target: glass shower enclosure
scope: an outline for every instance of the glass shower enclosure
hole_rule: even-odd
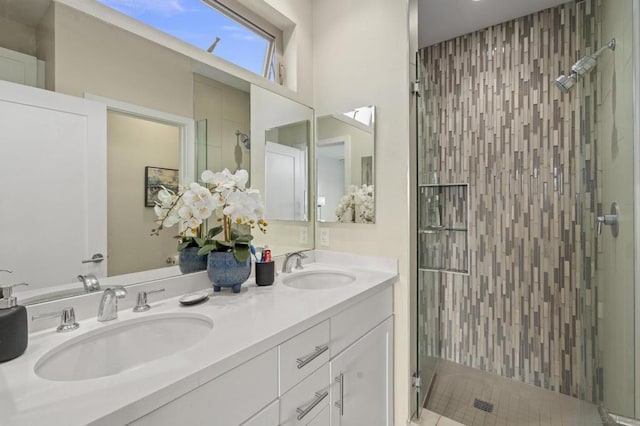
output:
[[[425,404],[441,358],[585,401],[577,424],[588,424],[596,410],[632,418],[640,418],[640,375],[637,349],[639,241],[637,201],[640,197],[639,119],[640,69],[639,40],[640,0],[586,0],[569,3],[418,51],[416,60],[419,89],[416,98],[417,152],[417,235],[417,280],[416,353],[422,380],[415,399],[419,412]]]

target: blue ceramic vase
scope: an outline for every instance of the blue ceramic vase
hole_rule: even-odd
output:
[[[238,262],[232,252],[217,252],[213,251],[208,254],[207,268],[207,272],[209,279],[213,284],[214,291],[219,292],[222,287],[231,287],[234,293],[240,293],[241,285],[248,279],[251,272],[251,262],[250,257],[244,262]]]
[[[207,255],[198,255],[199,247],[189,247],[184,249],[179,252],[179,267],[180,271],[184,274],[196,272],[203,271],[207,269]]]

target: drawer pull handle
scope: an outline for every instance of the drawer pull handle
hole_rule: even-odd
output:
[[[334,403],[335,407],[339,408],[341,417],[342,416],[344,416],[344,375],[342,372],[339,376],[335,377],[335,381],[340,384],[339,400]]]
[[[328,345],[323,345],[319,346],[316,346],[315,351],[311,354],[305,358],[297,358],[297,364],[298,362],[297,368],[300,369],[302,368],[318,357],[329,349]]]
[[[297,420],[300,421],[321,402],[328,396],[328,391],[322,392],[316,392],[314,401],[309,404],[306,408],[297,408],[297,414],[298,412]]]

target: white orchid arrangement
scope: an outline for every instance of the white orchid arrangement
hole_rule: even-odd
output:
[[[338,205],[335,213],[339,222],[347,222],[370,223],[374,222],[375,216],[374,189],[373,185],[365,185],[360,186],[350,185],[348,193],[342,197]]]
[[[239,262],[245,262],[250,253],[251,229],[257,228],[264,233],[268,224],[264,219],[264,208],[259,191],[246,187],[249,177],[247,170],[239,170],[233,175],[228,169],[215,173],[206,169],[200,177],[204,185],[194,182],[176,193],[164,187],[158,193],[158,201],[154,209],[156,214],[158,227],[152,230],[152,235],[158,235],[161,230],[179,224],[182,230],[179,236],[181,240],[178,251],[188,247],[200,247],[199,254],[203,255],[213,251],[232,251]],[[221,224],[210,229],[203,238],[199,235],[204,221],[214,215]],[[219,233],[223,233],[223,239],[214,239]]]

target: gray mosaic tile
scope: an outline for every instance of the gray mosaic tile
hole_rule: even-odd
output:
[[[469,246],[452,240],[438,245],[440,252],[425,250],[420,262],[470,261],[469,276],[434,272],[419,273],[420,303],[428,307],[422,319],[425,340],[420,351],[559,392],[596,401],[602,396],[602,377],[595,343],[597,334],[595,281],[593,277],[598,255],[590,223],[601,208],[597,194],[598,184],[595,120],[597,96],[597,86],[596,72],[580,81],[578,89],[564,96],[552,84],[557,75],[568,72],[575,59],[599,47],[599,0],[572,2],[431,46],[420,51],[425,91],[418,103],[423,117],[419,126],[418,177],[421,184],[469,183],[468,197]],[[458,223],[465,219],[455,208],[442,217]],[[422,247],[435,247],[434,243],[425,240]],[[456,206],[456,199],[447,199],[446,204]]]

